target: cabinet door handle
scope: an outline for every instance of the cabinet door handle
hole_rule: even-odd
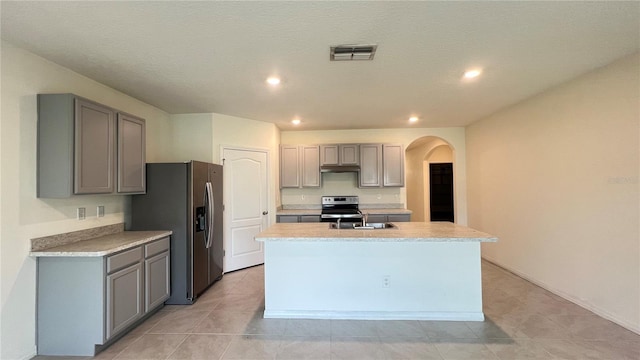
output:
[[[262,215],[267,215],[268,213],[268,211],[264,211],[263,210]]]

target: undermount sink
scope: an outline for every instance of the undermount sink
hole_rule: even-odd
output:
[[[392,223],[386,222],[388,223],[366,223],[363,227],[361,223],[354,223],[348,222],[342,223],[335,223],[331,222],[329,228],[332,229],[348,229],[365,230],[386,229],[397,228],[397,226]]]

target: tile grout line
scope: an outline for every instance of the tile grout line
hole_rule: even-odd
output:
[[[167,355],[164,359],[169,359],[180,347],[187,339],[189,336],[190,335],[186,335],[179,344],[178,343],[174,350],[173,351]]]

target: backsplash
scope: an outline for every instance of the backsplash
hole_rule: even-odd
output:
[[[364,189],[358,188],[356,173],[322,173],[322,186],[319,188],[289,188],[281,189],[281,203],[283,208],[320,208],[321,200],[321,196],[328,195],[355,195],[359,196],[359,200],[362,208],[373,208],[381,206],[387,208],[405,208],[405,188],[382,188]]]

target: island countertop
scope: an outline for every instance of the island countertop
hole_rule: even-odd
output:
[[[256,241],[350,241],[385,242],[497,242],[497,237],[468,227],[446,222],[393,222],[397,228],[368,230],[346,229],[329,229],[329,223],[277,223],[255,236]]]
[[[98,257],[108,255],[119,251],[124,250],[172,235],[172,231],[124,231],[116,233],[54,247],[30,252],[30,256],[35,257]]]

